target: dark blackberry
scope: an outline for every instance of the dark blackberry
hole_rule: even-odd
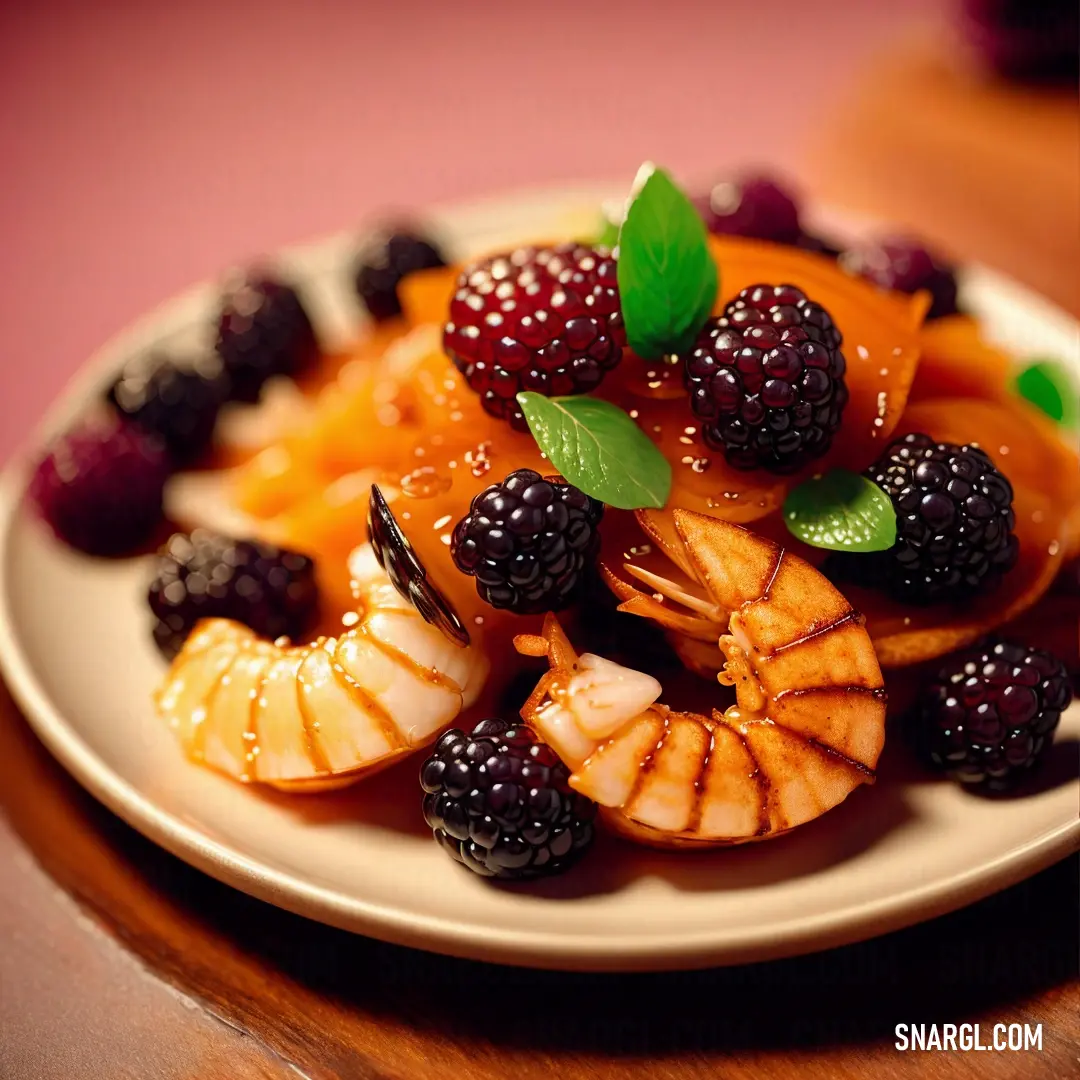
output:
[[[895,441],[865,474],[890,497],[897,514],[897,541],[888,551],[865,554],[843,553],[829,557],[829,568],[835,575],[865,586],[883,588],[904,603],[920,605],[963,600],[990,591],[1015,564],[1018,556],[1012,486],[979,446],[937,443],[927,435],[913,432]]]
[[[163,488],[170,471],[169,459],[161,442],[111,411],[85,422],[57,439],[35,470],[28,492],[57,536],[78,550],[97,555],[120,555],[132,551],[150,538],[163,516]]]
[[[175,533],[157,556],[155,572],[148,591],[149,606],[156,617],[154,640],[167,659],[173,659],[196,624],[204,618],[227,618],[240,622],[271,641],[282,636],[299,638],[309,624],[318,602],[313,562],[305,556],[256,541],[231,539],[198,529],[189,534]]]
[[[1062,714],[1073,697],[1065,665],[1049,652],[1000,641],[989,646],[975,648],[951,657],[924,689],[908,719],[909,733],[924,758],[936,769],[965,784],[999,790],[1013,786],[1045,755]]]
[[[187,464],[202,454],[210,445],[218,414],[229,394],[229,381],[217,356],[201,358],[196,364],[180,365],[168,357],[151,356],[148,360],[125,371],[108,390],[108,399],[117,409],[144,430],[161,439],[177,464]]]
[[[472,499],[469,513],[456,524],[451,539],[451,553],[458,570],[475,577],[477,593],[491,606],[525,614],[560,610],[574,601],[592,569],[599,546],[598,526],[605,506],[569,484],[546,480],[533,470],[521,469],[509,474],[501,483],[491,485]]]
[[[276,375],[294,376],[309,366],[317,359],[318,347],[311,321],[296,292],[292,287],[263,273],[252,273],[227,290],[223,298],[219,319],[216,348],[231,382],[232,398],[242,401],[256,401],[266,380]]]
[[[1080,70],[1080,9],[1074,0],[961,0],[961,19],[965,35],[985,65],[1004,77],[1037,83],[1067,81],[1075,82]]]
[[[358,295],[374,319],[382,321],[400,315],[402,310],[397,290],[400,281],[413,272],[447,265],[439,248],[429,239],[407,229],[400,228],[395,231],[378,233],[365,240],[359,252],[354,277],[355,287]]]
[[[795,243],[796,248],[834,259],[841,255],[842,249],[835,240],[815,234],[805,232],[801,232]]]
[[[693,412],[701,421],[705,444],[724,452],[727,462],[740,469],[764,468],[777,473],[791,473],[828,451],[849,397],[845,381],[846,361],[840,349],[843,337],[826,310],[792,285],[759,285],[744,289],[719,317],[708,320],[684,362],[684,378]]]
[[[841,255],[841,262],[845,269],[885,288],[911,294],[923,290],[930,292],[933,299],[926,317],[932,319],[957,313],[957,284],[953,269],[915,240],[903,238],[887,238],[850,249]]]
[[[752,176],[736,181],[722,181],[714,185],[707,194],[697,199],[696,203],[708,229],[715,234],[739,236],[790,245],[796,245],[802,235],[797,204],[792,194],[767,176]]]
[[[615,259],[606,251],[577,244],[567,244],[552,248],[525,248],[484,260],[465,270],[459,279],[444,334],[444,348],[490,415],[507,420],[515,430],[528,431],[528,426],[515,395],[523,390],[554,396],[591,392],[622,359],[625,336],[619,304]]]
[[[438,842],[453,858],[481,876],[505,879],[525,879],[561,873],[581,857],[593,841],[596,804],[569,787],[569,771],[548,745],[539,742],[529,728],[490,718],[479,723],[469,736],[457,728],[446,732],[436,743],[433,754],[421,767],[424,815]]]

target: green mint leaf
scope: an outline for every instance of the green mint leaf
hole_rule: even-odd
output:
[[[1059,361],[1051,359],[1041,359],[1032,362],[1017,375],[1015,386],[1020,395],[1060,424],[1072,428],[1080,425],[1080,392],[1065,366]]]
[[[648,360],[687,349],[712,311],[718,290],[718,272],[707,245],[705,226],[693,204],[662,169],[653,170],[630,205],[619,236],[618,280],[622,312],[629,345],[640,356]]]
[[[833,469],[821,477],[814,478],[799,485],[788,494],[783,510],[785,525],[794,536],[812,546],[835,551],[863,552],[884,551],[892,547],[896,538],[896,515],[890,499],[880,488],[867,478],[845,469]]]
[[[662,453],[625,411],[606,401],[586,396],[547,398],[537,392],[518,393],[517,398],[536,441],[556,469],[571,483],[589,495],[619,509],[660,508],[666,503],[672,483],[671,466]]]

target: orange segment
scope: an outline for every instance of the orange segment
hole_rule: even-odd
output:
[[[954,315],[930,321],[921,328],[922,358],[909,396],[912,402],[929,398],[948,397],[984,398],[1000,401],[1012,397],[1012,360],[1009,355],[986,342],[976,321],[967,315]]]
[[[451,299],[455,290],[456,281],[461,271],[461,266],[450,266],[424,270],[410,274],[399,283],[398,292],[404,317],[408,324],[413,327],[428,323],[443,324],[447,319]]]

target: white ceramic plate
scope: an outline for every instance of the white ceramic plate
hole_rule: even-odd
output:
[[[27,463],[50,431],[67,421],[127,358],[162,340],[197,339],[206,329],[217,289],[209,283],[165,305],[109,345],[67,391],[23,460],[6,469],[0,505],[0,657],[10,686],[44,743],[80,782],[125,820],[186,861],[260,898],[328,923],[407,945],[494,961],[567,969],[633,969],[687,967],[755,960],[819,949],[863,938],[951,910],[1033,873],[1080,846],[1075,748],[1080,732],[1080,708],[1064,718],[1043,789],[1020,800],[988,801],[916,772],[903,749],[886,750],[880,779],[819,820],[773,842],[702,854],[661,854],[603,838],[592,856],[565,878],[527,887],[494,887],[453,864],[432,842],[420,815],[415,758],[343,794],[289,798],[245,788],[187,762],[150,707],[150,694],[164,669],[148,634],[144,561],[94,561],[64,549],[20,504]],[[518,194],[433,214],[456,253],[466,255],[526,238],[586,231],[593,223],[601,189]],[[1003,345],[1064,356],[1080,369],[1076,323],[1031,293],[995,275],[978,270],[965,277],[965,301]],[[280,262],[300,280],[327,343],[346,342],[360,319],[345,272],[353,238],[343,237],[281,255]]]

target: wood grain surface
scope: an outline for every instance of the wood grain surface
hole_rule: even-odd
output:
[[[1071,860],[962,912],[876,940],[805,958],[684,974],[593,976],[498,968],[403,949],[330,929],[277,910],[209,879],[151,844],[95,803],[52,761],[0,687],[0,1079],[5,1080],[248,1080],[254,1078],[332,1080],[480,1080],[689,1078],[858,1077],[1063,1077],[1080,1071],[1080,996],[1077,919],[1078,863]],[[994,1022],[1043,1024],[1043,1053],[899,1053],[893,1046],[897,1022],[982,1022],[985,1042]]]

